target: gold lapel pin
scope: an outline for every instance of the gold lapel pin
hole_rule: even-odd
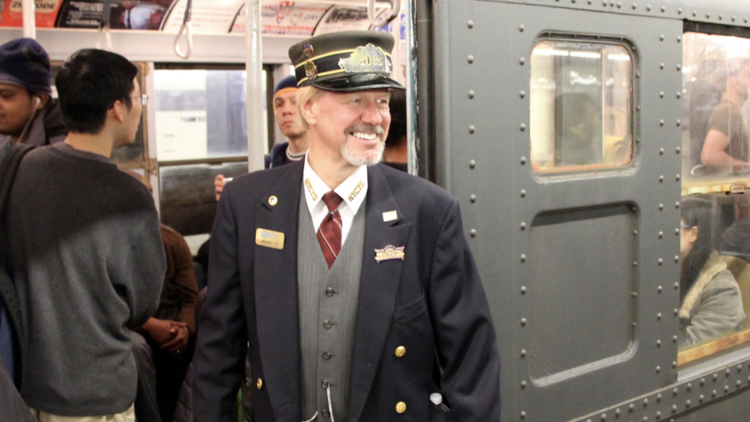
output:
[[[268,200],[269,205],[274,206],[278,203],[278,198],[275,196],[270,196]]]
[[[383,212],[383,220],[384,222],[388,222],[399,219],[398,218],[397,211],[395,210],[391,210],[393,211]]]

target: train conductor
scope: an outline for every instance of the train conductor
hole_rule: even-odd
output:
[[[248,174],[227,185],[220,201],[212,235],[207,300],[200,317],[199,335],[195,359],[194,406],[196,422],[227,422],[236,418],[236,395],[244,376],[244,360],[249,346],[253,385],[253,422],[337,422],[433,421],[488,422],[500,419],[499,356],[487,300],[464,234],[457,200],[427,181],[379,164],[390,122],[389,89],[404,89],[391,78],[393,37],[378,31],[350,31],[317,36],[292,46],[289,51],[300,89],[297,105],[308,128],[309,148],[306,158],[298,163]]]

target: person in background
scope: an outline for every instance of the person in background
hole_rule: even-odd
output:
[[[383,155],[384,164],[405,172],[408,171],[407,113],[406,104],[406,90],[392,90],[389,104],[391,116],[391,124],[385,144]]]
[[[679,310],[680,332],[678,344],[680,348],[695,346],[721,337],[739,329],[745,318],[739,286],[723,260],[713,246],[713,230],[716,208],[710,197],[701,195],[683,197],[680,205],[681,215],[680,260],[682,262],[680,280],[681,306]]]
[[[139,382],[135,405],[136,418],[140,421],[172,421],[179,391],[192,357],[194,347],[195,319],[195,307],[198,291],[192,263],[192,254],[183,236],[168,226],[160,225],[167,265],[158,308],[154,315],[138,330],[131,331],[133,350],[138,370]]]
[[[282,134],[288,138],[288,142],[277,143],[264,158],[264,165],[266,169],[297,162],[303,158],[308,148],[307,131],[300,119],[297,112],[297,82],[295,76],[291,75],[281,80],[274,89],[273,106],[275,119]],[[223,175],[218,174],[214,182],[216,197],[218,201],[226,181]]]
[[[0,160],[11,143],[23,143],[35,146],[45,145],[63,141],[68,133],[63,123],[58,101],[52,98],[50,80],[51,76],[49,59],[45,50],[35,40],[28,38],[21,38],[9,42],[0,46]]]
[[[166,267],[158,216],[151,196],[144,185],[119,169],[109,158],[113,148],[134,143],[146,97],[141,95],[136,66],[120,55],[97,49],[85,49],[77,52],[65,63],[56,78],[62,114],[69,133],[64,142],[34,149],[26,155],[18,171],[7,210],[11,258],[9,272],[16,285],[25,331],[21,339],[23,355],[21,395],[39,421],[133,422],[137,375],[129,329],[140,327],[156,312]]]

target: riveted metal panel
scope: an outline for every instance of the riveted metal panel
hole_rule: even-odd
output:
[[[673,284],[679,280],[678,239],[680,183],[681,105],[676,96],[661,98],[657,93],[681,91],[682,21],[568,10],[531,5],[467,1],[448,1],[435,4],[436,129],[438,182],[460,199],[466,231],[480,269],[498,332],[502,364],[501,383],[504,421],[534,421],[569,420],[659,389],[675,381],[677,319],[674,311],[680,299]],[[623,38],[623,44],[631,46],[634,58],[634,136],[638,138],[632,167],[585,176],[540,180],[532,175],[530,163],[529,117],[530,55],[536,41],[548,33]],[[625,351],[597,360],[611,351],[605,347],[584,362],[570,354],[578,352],[554,343],[545,344],[544,359],[560,359],[549,364],[550,369],[576,364],[576,373],[543,383],[533,381],[531,315],[541,315],[542,320],[552,320],[557,315],[532,299],[536,293],[530,263],[551,258],[551,252],[532,249],[530,228],[537,217],[565,210],[593,210],[630,204],[629,220],[634,226],[629,239],[599,232],[600,239],[634,244],[632,276],[618,277],[616,289],[605,285],[614,267],[621,268],[621,255],[602,249],[585,258],[613,264],[592,266],[582,273],[604,282],[564,280],[566,287],[589,289],[578,296],[574,290],[562,298],[572,307],[588,308],[597,296],[628,294],[627,298],[617,297],[614,301],[632,300],[629,311],[632,345]],[[621,343],[623,334],[621,327],[617,332],[603,332],[597,341]],[[567,229],[549,235],[566,236]],[[576,335],[589,327],[577,327]]]

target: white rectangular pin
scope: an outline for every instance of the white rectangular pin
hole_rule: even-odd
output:
[[[383,212],[383,221],[386,222],[392,221],[398,219],[397,212],[396,210],[391,210],[393,211]]]

